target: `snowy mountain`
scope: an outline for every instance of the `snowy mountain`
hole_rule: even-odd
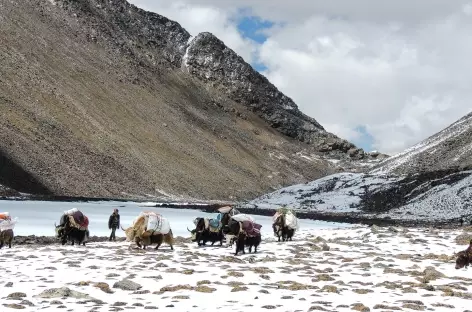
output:
[[[284,188],[257,198],[245,205],[250,208],[274,209],[281,205],[288,205],[302,212],[328,216],[353,216],[365,218],[403,221],[408,220],[415,220],[419,222],[439,222],[461,218],[472,219],[472,173],[470,144],[472,143],[472,114],[469,114],[444,130],[407,150],[386,160],[367,173],[341,173],[332,175],[304,184],[299,184]]]
[[[411,173],[444,169],[452,167],[460,166],[464,167],[472,165],[472,113],[470,113],[443,130],[398,154],[391,157],[374,166],[370,173]]]

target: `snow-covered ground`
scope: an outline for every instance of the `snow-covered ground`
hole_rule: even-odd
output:
[[[257,254],[249,254],[233,257],[233,248],[219,247],[198,248],[195,244],[183,241],[176,244],[174,252],[164,245],[161,250],[136,250],[129,247],[129,243],[92,243],[87,246],[15,246],[11,249],[0,249],[0,262],[3,277],[0,282],[0,305],[3,311],[20,308],[26,311],[55,310],[86,311],[116,311],[122,309],[172,311],[306,311],[390,311],[394,310],[463,311],[469,309],[472,296],[472,278],[467,270],[455,270],[453,253],[465,249],[465,245],[456,245],[455,238],[461,231],[393,228],[359,227],[344,229],[309,229],[300,231],[293,242],[277,243],[271,235],[266,234]]]

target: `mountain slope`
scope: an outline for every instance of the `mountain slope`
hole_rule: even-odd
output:
[[[159,15],[141,10],[122,0],[35,0],[22,3],[0,0],[0,155],[5,161],[1,173],[6,167],[15,169],[0,179],[1,184],[23,192],[69,196],[134,198],[150,196],[193,197],[204,199],[239,199],[251,197],[286,185],[312,180],[341,170],[323,158],[356,159],[374,159],[350,143],[326,132],[315,120],[302,114],[295,104],[239,58],[224,73],[223,77],[205,81],[204,74],[216,66],[216,61],[196,66],[207,50],[194,48],[199,41],[209,37],[233,61],[236,54],[207,33],[197,36],[189,49],[190,35],[179,24]],[[242,77],[246,77],[254,90],[260,90],[252,97],[248,98],[247,84]],[[233,74],[241,84],[227,84]],[[25,178],[16,178],[20,172]]]
[[[388,159],[374,166],[369,173],[410,173],[439,170],[457,166],[463,167],[472,165],[472,112],[441,131],[423,141]]]
[[[366,173],[341,173],[328,176],[308,183],[293,185],[259,197],[249,202],[247,208],[274,209],[281,205],[288,205],[302,212],[309,213],[324,218],[344,216],[348,218],[360,218],[393,222],[403,222],[407,220],[418,222],[456,222],[461,217],[472,220],[472,168],[468,156],[471,137],[466,135],[472,131],[471,113],[449,127],[407,150],[386,160],[373,170]]]

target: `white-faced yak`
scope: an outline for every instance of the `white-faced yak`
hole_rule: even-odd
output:
[[[295,232],[298,228],[298,221],[292,211],[285,209],[280,209],[273,217],[273,222],[272,226],[274,234],[278,239],[279,243],[282,237],[283,242],[290,240],[291,242]]]
[[[257,253],[257,248],[261,242],[261,235],[260,230],[262,226],[256,223],[249,221],[245,221],[239,222],[230,218],[229,224],[223,228],[223,233],[226,235],[232,235],[236,237],[236,247],[235,256],[241,251],[245,255],[245,246],[249,247],[249,252],[251,252],[254,246],[254,253]]]
[[[197,242],[198,246],[206,245],[207,242],[211,242],[211,246],[212,246],[219,241],[221,247],[223,245],[224,235],[222,231],[220,220],[216,219],[201,218],[197,218],[193,221],[197,228],[191,230],[187,228],[187,230],[191,233],[192,237],[192,242]]]

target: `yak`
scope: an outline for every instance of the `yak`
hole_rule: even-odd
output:
[[[458,254],[457,252],[457,257],[456,262],[455,269],[467,268],[472,262],[472,240],[471,240],[467,249],[459,252]]]
[[[206,224],[210,220],[205,220],[205,218],[195,218],[196,228],[193,230],[187,229],[192,235],[192,242],[197,242],[198,246],[205,246],[207,242],[211,242],[212,247],[218,240],[221,246],[223,245],[224,235],[221,228],[216,231],[211,231],[210,226]]]
[[[173,234],[171,229],[167,234],[155,233],[150,233],[146,232],[141,236],[136,235],[136,231],[133,227],[129,227],[125,230],[122,226],[121,229],[125,232],[126,236],[129,241],[134,241],[139,248],[146,249],[146,247],[151,245],[156,244],[155,250],[157,250],[164,242],[169,245],[171,250],[174,250],[173,246],[174,244],[174,239]]]
[[[223,233],[226,235],[231,235],[235,236],[236,247],[235,254],[236,256],[240,252],[245,253],[245,246],[249,247],[249,252],[251,252],[254,246],[254,253],[257,253],[257,249],[260,244],[262,240],[260,231],[261,225],[247,221],[239,222],[231,219],[227,225],[223,229]]]
[[[289,228],[286,224],[286,217],[284,214],[280,214],[275,220],[272,226],[274,233],[278,238],[278,242],[280,242],[281,237],[283,242],[290,240],[292,242],[292,238],[295,232],[295,229]]]
[[[62,245],[64,245],[69,241],[73,246],[76,242],[80,245],[86,246],[85,245],[90,235],[88,229],[80,229],[72,226],[68,217],[62,217],[60,226],[55,224],[56,230],[56,234],[57,238],[61,241]]]
[[[0,231],[0,250],[6,244],[8,244],[8,248],[11,248],[12,241],[14,237],[14,233],[12,229],[10,229],[6,230]]]

